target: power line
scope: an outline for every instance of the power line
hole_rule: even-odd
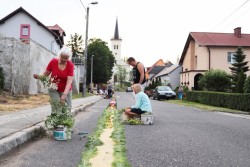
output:
[[[225,21],[229,18],[234,14],[246,4],[249,0],[246,0],[245,2],[236,9],[224,19],[216,26],[210,31],[212,31],[213,30]],[[206,34],[203,34],[203,38],[202,36],[201,39],[199,40],[201,40],[206,37]],[[213,35],[209,37],[211,38],[210,39],[214,38],[214,35]],[[196,46],[195,49],[196,50],[199,46]],[[206,41],[203,42],[207,42],[208,38]]]
[[[228,19],[234,14],[248,2],[250,0],[246,0],[245,2],[236,9],[224,19],[219,23],[211,30],[213,30],[217,27]]]

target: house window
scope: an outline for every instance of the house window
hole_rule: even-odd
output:
[[[21,24],[20,29],[20,38],[30,38],[30,25],[28,24]]]
[[[197,54],[195,57],[194,68],[197,69]]]
[[[235,63],[236,61],[232,58],[234,58],[236,53],[234,52],[228,52],[227,61],[229,63]]]

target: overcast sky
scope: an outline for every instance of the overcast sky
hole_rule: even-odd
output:
[[[174,63],[181,54],[188,36],[189,32],[219,32],[232,33],[234,28],[238,27],[242,27],[242,33],[250,34],[250,4],[249,0],[158,0],[98,0],[98,5],[89,5],[90,9],[89,26],[89,38],[99,38],[107,42],[110,48],[110,40],[114,34],[116,18],[118,18],[119,30],[119,34],[122,39],[122,57],[135,57],[138,61],[142,62],[147,66],[152,66],[158,59],[169,60]],[[77,33],[85,37],[85,18],[86,12],[79,0],[0,0],[0,17],[1,19],[21,6],[37,19],[47,26],[58,24],[66,33],[65,41],[68,41],[71,34]],[[82,3],[87,7],[89,3],[94,1],[82,0]]]

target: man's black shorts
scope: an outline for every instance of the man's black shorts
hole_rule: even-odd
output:
[[[131,112],[141,115],[142,114],[146,112],[141,110],[142,109],[136,108],[131,108]]]

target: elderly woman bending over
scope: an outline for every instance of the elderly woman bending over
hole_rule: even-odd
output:
[[[46,69],[43,75],[50,76],[55,79],[54,80],[58,87],[57,90],[51,89],[49,89],[50,98],[53,100],[62,101],[60,102],[65,102],[68,104],[69,110],[71,109],[72,97],[72,84],[74,73],[74,65],[71,61],[72,54],[71,50],[67,47],[63,47],[59,52],[57,58],[53,58],[48,64]],[[39,76],[36,74],[34,74],[34,78],[38,79]]]
[[[151,103],[149,98],[142,90],[142,86],[139,84],[134,84],[133,87],[133,91],[135,92],[136,96],[136,103],[135,105],[125,109],[125,112],[129,118],[137,117],[146,112],[152,112],[152,110]]]

